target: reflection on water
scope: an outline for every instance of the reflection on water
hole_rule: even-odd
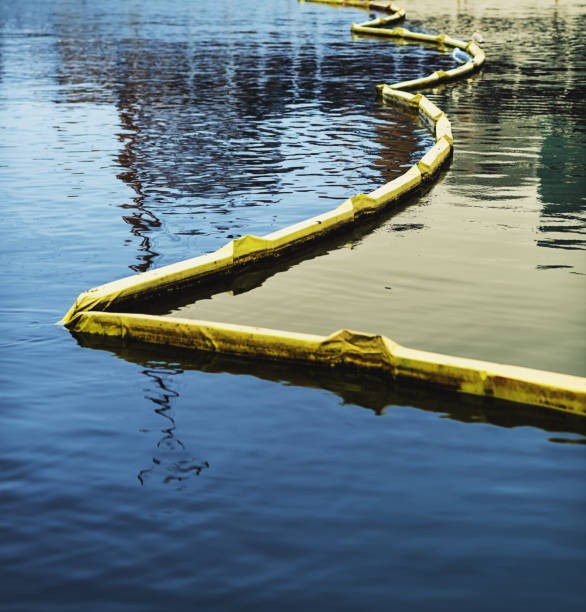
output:
[[[448,418],[467,423],[485,423],[507,428],[532,426],[551,432],[563,432],[583,436],[577,439],[560,437],[552,438],[553,442],[573,442],[582,444],[586,442],[586,419],[577,416],[525,405],[516,405],[487,398],[462,395],[405,382],[395,384],[375,375],[360,375],[318,367],[267,361],[262,362],[201,351],[196,352],[174,347],[158,346],[156,363],[152,361],[152,346],[138,342],[129,345],[117,338],[99,337],[75,333],[76,340],[83,347],[110,351],[119,358],[147,367],[141,371],[151,382],[144,397],[157,405],[155,412],[169,421],[169,427],[162,430],[164,435],[157,444],[157,448],[164,447],[173,457],[177,451],[185,452],[185,445],[175,436],[176,424],[172,414],[172,401],[179,396],[179,392],[172,390],[175,378],[189,370],[252,376],[281,384],[325,390],[338,396],[344,404],[363,407],[379,415],[391,415],[396,407],[407,406],[442,414]],[[207,462],[193,463],[186,459],[174,460],[175,465],[188,466],[176,471],[200,473],[202,469],[210,467]],[[143,483],[143,476],[153,469],[141,470],[139,478]],[[162,460],[155,456],[154,463],[159,466]],[[171,475],[166,480],[171,481]]]
[[[490,58],[478,87],[468,92],[472,99],[463,101],[466,109],[456,115],[459,123],[469,117],[480,125],[470,126],[469,137],[479,128],[486,130],[484,138],[475,139],[474,149],[487,157],[487,163],[480,166],[486,174],[481,183],[487,187],[486,199],[499,195],[498,186],[500,181],[503,199],[515,198],[515,188],[529,186],[540,204],[537,245],[565,249],[584,249],[584,232],[586,227],[585,176],[582,154],[586,129],[582,85],[586,71],[583,50],[577,43],[583,23],[583,12],[578,4],[553,2],[536,10],[535,3],[523,1],[516,4],[505,17],[495,6],[495,12],[483,11],[477,3],[460,7],[454,16],[454,7],[447,8],[444,14],[431,15],[427,26],[442,29],[456,20],[482,32],[486,41],[485,48]],[[423,2],[419,8],[424,13],[429,3]],[[502,153],[510,156],[507,164]]]
[[[253,28],[230,18],[229,7],[206,2],[198,8],[197,27],[182,32],[184,14],[168,16],[166,36],[145,42],[150,6],[125,15],[113,13],[97,33],[94,19],[88,23],[85,6],[60,14],[57,22],[60,95],[68,102],[115,103],[121,119],[119,175],[137,194],[125,208],[124,220],[138,241],[138,263],[130,267],[141,272],[158,263],[200,253],[247,232],[264,233],[326,210],[357,192],[369,190],[399,175],[432,142],[426,130],[409,116],[375,104],[374,84],[380,81],[454,66],[454,61],[448,53],[426,52],[413,46],[383,58],[381,43],[357,40],[354,45],[340,44],[340,32],[321,33],[319,47],[315,37],[323,11],[309,8],[310,15],[259,12],[254,3],[247,3],[251,16],[259,17]]]
[[[586,239],[582,236],[586,235],[586,184],[584,168],[584,151],[586,147],[586,125],[579,118],[582,111],[576,107],[575,116],[556,116],[550,125],[545,128],[546,133],[541,149],[541,158],[537,173],[540,181],[539,194],[543,202],[542,220],[538,230],[544,234],[538,241],[539,246],[567,249],[586,250]],[[570,99],[576,97],[570,92]]]
[[[185,445],[176,435],[176,424],[173,412],[173,400],[179,397],[179,393],[173,389],[173,381],[175,376],[182,374],[182,370],[164,369],[159,365],[155,368],[144,369],[142,373],[146,376],[150,383],[145,392],[145,398],[156,405],[155,412],[167,422],[161,431],[163,435],[157,443],[156,455],[152,459],[153,465],[139,471],[138,478],[142,485],[157,473],[164,472],[163,482],[167,484],[171,483],[180,485],[193,475],[199,476],[201,471],[210,467],[208,461],[199,461],[190,455]]]

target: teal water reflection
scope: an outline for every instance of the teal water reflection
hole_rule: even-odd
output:
[[[544,234],[538,241],[539,246],[584,250],[585,246],[586,221],[584,213],[586,206],[586,181],[584,175],[583,153],[586,147],[586,126],[576,118],[557,115],[552,118],[551,125],[545,127],[546,135],[542,146],[540,163],[537,172],[540,182],[538,191],[543,203],[542,214],[542,223],[538,229]]]

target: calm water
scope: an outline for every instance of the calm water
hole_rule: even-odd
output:
[[[362,11],[278,0],[267,1],[83,2],[0,1],[0,201],[3,207],[0,372],[0,587],[2,610],[119,610],[482,609],[580,609],[584,599],[585,423],[580,420],[404,386],[390,389],[377,380],[355,380],[326,373],[76,338],[54,325],[80,291],[102,282],[208,251],[243,233],[265,233],[314,214],[394,177],[431,145],[430,135],[410,116],[376,102],[372,85],[410,78],[455,65],[452,57],[430,48],[350,36],[349,24],[367,17]],[[579,2],[444,2],[436,17],[437,2],[406,2],[411,29],[459,35],[482,32],[489,61],[481,75],[428,93],[452,118],[457,149],[449,171],[429,192],[367,228],[318,248],[309,260],[240,279],[214,299],[172,305],[186,314],[323,333],[345,326],[385,333],[408,345],[584,375],[585,190],[583,156],[586,126],[580,88],[586,65],[580,36],[586,6]]]

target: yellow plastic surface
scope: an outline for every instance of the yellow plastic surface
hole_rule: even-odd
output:
[[[445,138],[441,138],[425,155],[418,163],[417,166],[421,172],[422,180],[428,180],[436,174],[445,160],[448,158],[451,150],[451,143]]]
[[[415,109],[419,109],[419,103],[422,97],[422,94],[412,94],[405,91],[393,88],[385,84],[381,84],[377,88],[384,101],[392,103],[400,106],[404,106],[408,108]]]
[[[453,145],[453,137],[451,128],[451,124],[446,115],[442,113],[442,116],[436,121],[435,126],[435,132],[436,142],[442,139],[446,139],[450,145]]]
[[[465,50],[469,43],[470,42],[463,41],[446,35],[443,40],[443,45],[444,43],[447,47],[448,46],[459,48]]]
[[[73,320],[75,331],[82,333],[116,336],[125,339],[235,355],[373,371],[377,371],[393,379],[414,379],[456,391],[545,407],[586,416],[586,379],[566,375],[455,357],[409,349],[381,335],[341,330],[327,337],[236,325],[148,315],[95,312],[80,312]]]
[[[370,193],[369,197],[374,200],[380,205],[385,205],[391,202],[398,200],[402,197],[418,188],[422,181],[422,176],[419,167],[415,165],[402,175]]]
[[[471,73],[475,70],[475,66],[473,62],[468,62],[456,68],[444,71],[448,81],[454,79],[461,78]]]
[[[444,113],[423,95],[407,93],[404,89],[425,87],[467,75],[485,62],[485,54],[474,41],[466,43],[442,34],[433,36],[411,32],[403,28],[388,29],[381,26],[404,16],[405,12],[389,2],[353,0],[309,0],[329,4],[381,9],[391,12],[392,16],[352,26],[352,31],[405,38],[465,49],[472,60],[455,69],[436,72],[425,77],[392,85],[378,85],[378,91],[383,100],[417,112],[435,136],[436,143],[418,162],[402,175],[368,194],[357,194],[330,211],[261,237],[246,235],[236,239],[212,253],[112,282],[82,293],[61,322],[75,332],[119,337],[153,343],[239,355],[381,371],[394,379],[413,379],[466,393],[482,395],[579,414],[586,415],[586,379],[577,377],[423,352],[403,347],[383,336],[342,330],[327,337],[210,322],[109,311],[125,301],[176,289],[186,283],[204,282],[256,261],[282,254],[306,242],[318,239],[414,192],[425,181],[431,180],[451,154],[453,139],[450,122]]]
[[[422,97],[419,103],[419,113],[420,117],[433,132],[437,121],[443,116],[445,116],[443,112],[438,107],[425,97]]]
[[[59,323],[67,325],[75,313],[86,310],[106,310],[119,301],[155,293],[159,294],[169,287],[174,287],[197,278],[213,277],[219,273],[230,270],[233,266],[233,247],[231,242],[215,252],[121,279],[93,288],[80,294],[71,308]]]

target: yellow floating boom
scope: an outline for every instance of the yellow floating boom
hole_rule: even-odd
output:
[[[72,328],[75,332],[119,337],[124,339],[234,355],[344,368],[381,373],[393,380],[413,379],[456,391],[545,407],[586,416],[586,379],[567,375],[455,357],[410,349],[400,345],[385,336],[344,330],[339,331],[327,337],[236,325],[150,315],[85,311],[74,316]]]
[[[377,371],[393,380],[412,379],[461,392],[539,406],[586,416],[586,379],[566,375],[424,352],[406,348],[383,336],[343,330],[326,337],[226,324],[123,312],[127,304],[197,283],[207,283],[221,276],[232,274],[251,264],[286,255],[301,246],[354,223],[364,216],[379,212],[390,204],[413,194],[424,183],[432,180],[451,155],[453,144],[451,125],[443,111],[421,94],[407,93],[406,89],[419,89],[467,76],[485,62],[484,52],[474,41],[464,42],[442,34],[435,36],[411,32],[403,28],[389,29],[385,26],[404,17],[405,11],[389,2],[353,0],[309,0],[329,4],[386,10],[390,16],[351,26],[354,33],[403,38],[460,48],[470,56],[470,61],[452,70],[435,72],[423,78],[377,87],[382,100],[415,111],[435,136],[435,144],[419,161],[399,177],[367,194],[358,193],[330,211],[261,237],[246,235],[232,241],[215,252],[108,283],[80,294],[61,322],[72,331],[241,356]]]

